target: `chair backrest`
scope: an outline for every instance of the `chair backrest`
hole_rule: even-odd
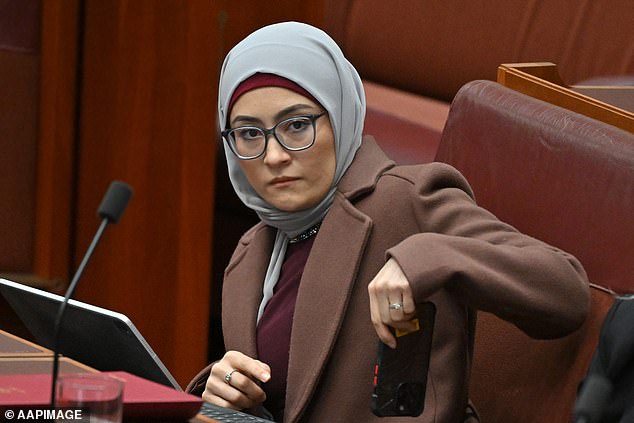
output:
[[[634,135],[612,126],[527,96],[490,81],[474,81],[462,87],[453,102],[435,160],[450,163],[463,173],[473,188],[478,203],[523,232],[552,244],[573,254],[583,263],[591,282],[621,293],[634,291],[634,218]]]
[[[471,397],[485,422],[552,422],[569,421],[579,381],[583,378],[598,340],[598,332],[613,298],[606,288],[621,292],[634,291],[634,263],[631,259],[634,249],[634,220],[630,217],[634,206],[634,135],[606,124],[529,97],[490,81],[474,81],[461,88],[452,104],[436,158],[454,166],[464,174],[474,190],[478,203],[523,232],[566,250],[581,260],[593,284],[591,313],[583,327],[570,336],[557,340],[541,341],[531,339],[515,327],[487,313],[478,315],[470,391]]]

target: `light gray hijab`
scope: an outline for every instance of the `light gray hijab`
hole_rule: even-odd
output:
[[[282,211],[270,205],[255,192],[240,168],[239,161],[225,144],[225,152],[231,182],[238,196],[244,204],[255,211],[264,223],[278,229],[274,246],[263,286],[263,297],[258,313],[259,320],[278,280],[289,239],[312,227],[323,219],[333,202],[337,185],[352,161],[361,143],[365,114],[365,96],[361,80],[355,68],[349,63],[336,43],[323,31],[306,24],[295,22],[285,22],[264,27],[249,35],[228,53],[221,70],[219,90],[219,120],[222,130],[226,129],[229,111],[228,106],[233,93],[240,83],[257,73],[275,74],[291,80],[309,92],[327,111],[334,133],[336,157],[336,168],[332,187],[320,203],[309,209],[292,212]]]

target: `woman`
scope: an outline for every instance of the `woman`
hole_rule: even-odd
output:
[[[378,339],[394,348],[397,341],[388,328],[408,329],[418,302],[433,301],[437,310],[424,413],[410,422],[456,422],[464,419],[468,401],[467,391],[476,309],[487,310],[512,322],[532,336],[547,338],[567,334],[582,324],[590,304],[586,277],[582,267],[572,256],[520,233],[477,206],[467,182],[455,169],[440,163],[399,168],[383,154],[371,137],[362,137],[366,102],[360,77],[332,39],[315,27],[293,22],[262,27],[238,44],[226,57],[220,77],[219,113],[231,181],[238,195],[263,220],[242,237],[225,272],[223,291],[223,330],[227,353],[197,376],[187,389],[216,404],[261,414],[265,408],[280,422],[379,422],[369,409]]]

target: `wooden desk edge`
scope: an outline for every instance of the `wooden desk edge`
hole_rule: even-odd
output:
[[[503,64],[498,67],[497,82],[507,87],[530,96],[607,123],[627,131],[634,133],[634,113],[577,92],[564,85],[556,71],[556,65],[546,62],[541,63]],[[549,80],[543,78],[548,76]],[[628,89],[631,87],[622,87]]]

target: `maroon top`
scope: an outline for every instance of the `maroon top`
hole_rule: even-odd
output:
[[[303,241],[288,245],[280,276],[274,290],[273,295],[266,306],[257,327],[257,341],[258,359],[271,367],[271,379],[262,386],[268,397],[264,405],[273,415],[276,421],[282,421],[284,410],[291,331],[296,299],[302,274],[315,237]]]

